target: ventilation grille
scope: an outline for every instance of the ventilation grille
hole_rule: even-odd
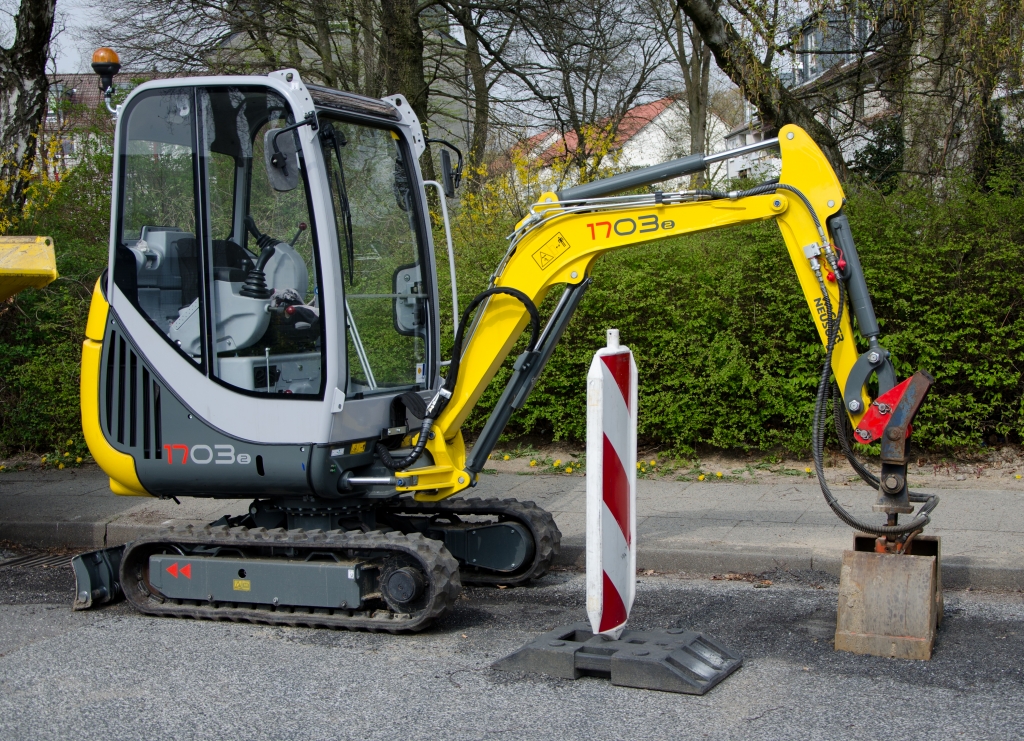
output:
[[[104,346],[105,358],[101,388],[103,393],[102,422],[109,441],[137,455],[140,451],[144,459],[162,458],[161,424],[161,387],[129,342],[116,330],[111,330]]]

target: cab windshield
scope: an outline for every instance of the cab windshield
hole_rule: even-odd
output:
[[[320,138],[331,191],[344,288],[348,368],[348,395],[424,385],[430,306],[429,289],[422,263],[415,223],[414,188],[405,151],[396,135],[387,129],[371,127],[321,116]]]

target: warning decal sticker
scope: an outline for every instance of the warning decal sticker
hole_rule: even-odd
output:
[[[246,579],[234,579],[233,582],[233,591],[244,591],[246,592],[251,591],[251,581]]]
[[[546,269],[556,258],[569,249],[570,245],[560,233],[558,233],[542,245],[532,256],[535,261],[542,270]]]

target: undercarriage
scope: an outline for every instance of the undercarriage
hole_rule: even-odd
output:
[[[84,609],[124,597],[140,612],[156,615],[307,626],[409,632],[423,629],[452,606],[464,584],[520,585],[545,574],[559,551],[560,533],[551,515],[531,502],[475,498],[422,503],[406,497],[382,501],[358,500],[344,507],[325,500],[256,500],[246,515],[219,520],[203,527],[171,525],[166,530],[119,547],[77,556],[74,560],[77,582],[75,608]]]

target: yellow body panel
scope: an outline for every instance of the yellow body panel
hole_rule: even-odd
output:
[[[0,302],[29,287],[42,288],[55,280],[58,276],[52,239],[44,236],[0,236]]]
[[[102,344],[109,308],[97,281],[92,298],[87,326],[87,338],[83,344],[80,385],[81,415],[84,435],[91,454],[101,468],[110,478],[110,488],[115,494],[129,496],[153,496],[142,487],[137,475],[134,459],[129,455],[115,450],[107,441],[100,426],[99,383],[102,354]]]
[[[810,213],[797,195],[780,189],[776,193],[733,200],[696,201],[657,205],[632,206],[586,213],[562,213],[555,194],[545,194],[534,210],[543,213],[544,221],[524,235],[496,278],[495,285],[517,288],[539,305],[555,284],[578,284],[587,278],[597,257],[612,250],[691,233],[775,218],[779,226],[823,344],[827,341],[818,281],[803,250],[806,245],[820,244],[821,239]],[[466,344],[453,397],[434,425],[435,436],[427,445],[437,464],[428,479],[437,494],[417,494],[417,498],[442,499],[470,486],[460,428],[527,325],[530,317],[522,304],[511,296],[495,295],[481,307],[476,328]],[[833,170],[811,137],[797,126],[785,126],[778,137],[783,163],[780,183],[798,188],[812,204],[824,228],[826,219],[840,210],[845,196]],[[847,305],[832,358],[832,368],[842,389],[858,355]],[[838,307],[838,284],[826,282],[834,312]],[[422,475],[416,487],[399,487],[404,490],[428,488]],[[863,391],[862,409],[868,409],[871,399]],[[863,414],[850,415],[855,426]],[[823,271],[829,270],[822,257]]]

